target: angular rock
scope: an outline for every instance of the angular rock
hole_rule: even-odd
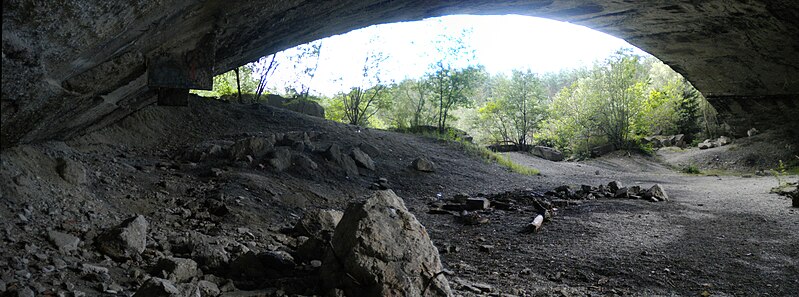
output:
[[[530,153],[536,156],[547,160],[554,161],[562,161],[564,158],[563,153],[556,149],[550,147],[542,146],[535,146],[531,148]]]
[[[468,198],[466,199],[465,208],[467,210],[484,210],[489,208],[490,206],[490,202],[488,199],[484,198]]]
[[[709,140],[705,140],[697,145],[697,147],[701,150],[712,148],[714,147],[714,143]]]
[[[229,148],[235,142],[229,141],[218,140],[216,141],[208,141],[200,143],[186,149],[183,153],[181,159],[189,161],[197,162],[209,159],[229,157]]]
[[[756,128],[752,128],[747,131],[747,136],[750,137],[751,137],[760,133],[759,132]]]
[[[627,187],[622,187],[618,189],[617,189],[614,194],[614,198],[628,198],[629,196],[629,191]]]
[[[380,151],[378,148],[371,144],[367,143],[362,143],[358,145],[358,148],[368,155],[373,157],[377,157],[380,155]]]
[[[673,136],[673,141],[675,146],[683,148],[686,146],[686,138],[684,134],[678,134]]]
[[[80,163],[67,158],[56,158],[56,171],[62,179],[74,185],[86,183],[87,178],[85,169]]]
[[[614,193],[624,186],[623,185],[621,182],[617,181],[610,181],[612,182],[608,183],[608,187],[612,193]]]
[[[324,108],[319,103],[309,100],[304,100],[297,98],[285,98],[281,96],[272,94],[265,95],[267,99],[266,103],[269,105],[313,116],[321,118],[325,118],[325,112]]]
[[[731,143],[731,139],[730,138],[725,136],[720,136],[716,142],[717,144],[718,142],[718,146],[723,146],[727,145]]]
[[[312,160],[307,156],[303,154],[296,154],[292,156],[292,164],[293,168],[297,170],[301,170],[305,172],[313,172],[318,169],[318,164]]]
[[[153,277],[148,280],[143,284],[139,288],[133,296],[136,297],[182,297],[179,289],[171,282],[169,280]]]
[[[269,154],[270,158],[268,161],[269,165],[274,169],[279,172],[283,171],[291,167],[292,163],[292,154],[290,150],[284,147],[279,147]]]
[[[270,251],[257,254],[251,251],[243,254],[230,263],[229,270],[229,274],[236,282],[236,286],[245,289],[254,289],[265,280],[284,276],[296,266],[293,257],[286,252],[282,251]]]
[[[267,251],[258,254],[258,258],[264,266],[270,269],[274,269],[278,271],[285,271],[293,269],[296,266],[294,258],[288,253],[284,251]]]
[[[426,158],[422,157],[419,157],[412,162],[412,167],[418,171],[427,172],[433,172],[435,171],[435,167],[434,163]]]
[[[433,278],[442,268],[438,253],[425,229],[407,209],[403,201],[390,190],[377,192],[365,201],[350,204],[336,230],[333,240],[333,250],[322,264],[322,279],[325,286],[330,289],[339,288],[348,296],[452,296],[446,277],[442,275]]]
[[[340,147],[336,144],[331,144],[328,149],[323,153],[326,159],[333,162],[339,166],[344,170],[347,176],[356,176],[359,174],[357,166],[354,160],[348,156],[343,154]]]
[[[58,248],[60,252],[65,253],[69,253],[69,252],[77,249],[79,244],[81,240],[79,238],[69,234],[56,231],[48,231],[47,235],[50,242]]]
[[[373,161],[370,156],[365,153],[358,148],[354,148],[351,153],[352,158],[358,166],[371,170],[375,170],[375,166]]]
[[[270,135],[269,137],[259,137],[257,136],[240,139],[230,146],[230,158],[233,160],[243,160],[248,155],[255,159],[259,159],[271,152],[274,147],[275,141],[274,135]]]
[[[105,232],[96,240],[99,250],[109,256],[117,260],[121,260],[128,259],[140,254],[145,250],[148,224],[144,216],[139,215],[123,221],[120,225]]]
[[[206,296],[213,297],[218,296],[222,293],[221,292],[219,288],[215,283],[205,280],[201,280],[196,284],[200,291],[201,295],[202,296]]]
[[[159,260],[154,270],[154,275],[159,275],[171,281],[178,283],[185,282],[190,280],[197,275],[198,269],[198,265],[194,260],[182,258],[171,257],[167,257]]]
[[[653,201],[668,201],[669,199],[667,194],[661,185],[657,184],[656,184],[646,191],[645,192],[643,196],[644,198],[649,199]]]
[[[336,210],[326,210],[314,209],[305,213],[305,214],[295,226],[293,230],[298,234],[304,236],[331,239],[336,227],[340,221],[343,215],[343,212]]]

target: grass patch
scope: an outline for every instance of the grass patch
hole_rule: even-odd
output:
[[[494,162],[499,165],[507,168],[513,172],[524,175],[540,175],[540,170],[513,162],[510,158],[501,154],[493,152],[487,148],[472,143],[460,141],[458,142],[466,153],[483,159],[489,162]]]
[[[526,175],[540,175],[540,170],[513,162],[510,158],[494,152],[485,147],[463,140],[452,133],[438,133],[423,132],[419,133],[410,133],[424,137],[433,138],[447,142],[451,144],[456,144],[469,155],[480,158],[488,162],[493,162],[516,173]],[[408,131],[399,131],[402,132],[408,133]]]

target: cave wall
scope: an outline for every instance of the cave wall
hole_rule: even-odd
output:
[[[70,138],[107,125],[155,101],[155,91],[147,85],[147,62],[153,57],[166,53],[180,53],[204,46],[214,47],[213,73],[219,74],[268,54],[310,41],[374,24],[413,20],[452,14],[519,14],[551,18],[586,26],[622,38],[659,58],[686,77],[724,113],[731,119],[752,117],[752,112],[787,118],[799,101],[799,2],[783,1],[629,1],[607,0],[573,1],[495,1],[481,0],[459,1],[312,0],[264,1],[240,0],[156,0],[152,1],[84,0],[59,1],[37,0],[3,0],[2,82],[0,147],[45,140]],[[201,43],[202,37],[213,35],[213,45]],[[756,109],[735,108],[730,102]],[[752,118],[743,125],[762,122]]]

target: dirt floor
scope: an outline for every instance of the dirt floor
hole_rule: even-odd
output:
[[[777,183],[774,177],[700,176],[681,174],[662,161],[673,162],[679,151],[659,158],[617,153],[584,162],[552,162],[520,153],[507,153],[515,162],[541,169],[541,176],[522,176],[468,154],[456,143],[340,124],[262,105],[239,105],[194,98],[189,108],[149,106],[108,128],[68,141],[21,146],[1,152],[0,255],[0,292],[27,288],[42,295],[130,296],[159,259],[168,256],[195,257],[179,247],[186,240],[222,242],[231,259],[247,251],[296,250],[299,240],[286,232],[308,209],[344,209],[348,203],[369,194],[375,180],[383,177],[427,229],[441,255],[450,282],[457,295],[586,296],[790,296],[799,291],[799,211],[785,198],[768,192]],[[472,196],[524,189],[541,195],[561,185],[604,185],[614,181],[646,188],[660,183],[670,196],[668,203],[629,199],[606,199],[571,201],[557,211],[538,233],[522,233],[536,212],[527,204],[512,210],[489,209],[479,212],[489,223],[465,226],[454,215],[429,213],[431,201],[450,199],[459,193]],[[299,148],[292,146],[293,154],[318,166],[293,165],[279,172],[255,161],[187,160],[187,152],[205,143],[229,143],[248,136],[293,132],[312,133],[311,141]],[[303,262],[289,275],[258,284],[227,280],[227,272],[201,263],[201,279],[213,282],[230,296],[321,295],[316,283],[318,270]],[[98,234],[135,214],[143,214],[149,223],[148,247],[141,257],[126,261],[112,260],[97,251]],[[347,175],[340,166],[325,159],[320,152],[332,144],[347,148],[369,145],[376,170],[359,169],[360,175]],[[82,240],[77,250],[60,253],[48,240],[48,230],[71,234]],[[420,172],[409,167],[413,159],[424,156],[436,163],[435,173]],[[88,277],[84,263],[108,268],[108,278]],[[225,212],[198,201],[219,196]],[[260,291],[248,295],[240,290],[248,285]]]

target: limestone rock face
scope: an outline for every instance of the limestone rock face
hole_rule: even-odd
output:
[[[593,0],[581,1],[376,1],[326,1],[318,3],[287,1],[272,1],[266,5],[258,1],[193,0],[187,1],[76,1],[63,3],[44,0],[31,0],[22,5],[13,1],[3,9],[2,99],[0,109],[2,147],[44,140],[69,138],[109,124],[155,101],[156,89],[148,86],[147,61],[162,54],[182,55],[199,48],[213,47],[203,70],[220,74],[271,53],[310,41],[379,23],[416,20],[448,14],[515,14],[547,17],[598,29],[626,40],[661,59],[682,74],[698,88],[722,114],[736,113],[749,130],[752,116],[767,115],[761,118],[788,119],[785,109],[799,107],[799,60],[796,60],[799,1],[732,1],[720,0],[698,1],[683,0],[662,2]]]
[[[365,201],[349,204],[335,232],[332,243],[333,251],[327,255],[322,267],[322,278],[326,287],[342,289],[347,296],[451,296],[452,292],[444,275],[437,275],[442,269],[437,249],[433,245],[425,229],[407,209],[402,199],[389,190],[377,192]]]

